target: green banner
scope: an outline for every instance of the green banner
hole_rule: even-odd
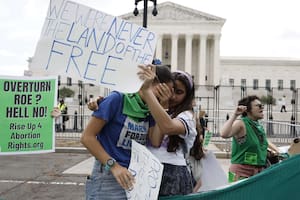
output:
[[[34,153],[55,152],[54,120],[51,116],[51,112],[55,104],[57,88],[57,79],[54,77],[45,77],[41,78],[31,77],[29,79],[25,77],[0,77],[0,97],[1,101],[0,106],[0,155],[9,154],[21,154]]]
[[[300,155],[296,155],[281,162],[273,165],[271,167],[264,170],[260,173],[249,178],[228,185],[228,187],[220,187],[210,191],[188,195],[183,196],[183,195],[164,197],[159,198],[159,200],[265,200],[269,199],[271,200],[298,199],[299,194],[300,172]]]

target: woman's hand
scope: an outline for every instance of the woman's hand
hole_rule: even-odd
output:
[[[58,107],[54,107],[52,111],[51,112],[51,116],[55,118],[59,117],[61,114],[61,112],[59,108]]]
[[[132,190],[135,182],[135,180],[133,176],[128,169],[122,166],[117,163],[111,168],[111,171],[113,175],[116,179],[119,184],[120,184],[123,189],[128,190]]]
[[[154,65],[139,65],[140,71],[137,73],[140,79],[144,81],[144,82],[141,89],[144,90],[150,89],[152,85],[153,81],[156,77],[156,69]]]
[[[98,104],[102,101],[104,97],[100,96],[98,96],[98,98],[96,100],[90,99],[90,101],[87,105],[89,110],[94,111],[98,110],[99,106],[98,108]]]
[[[247,106],[240,105],[238,106],[237,107],[234,113],[234,114],[236,117],[240,115],[246,111],[247,111]]]
[[[157,85],[155,91],[155,95],[159,100],[159,101],[163,108],[168,109],[169,107],[169,101],[173,94],[173,91],[171,91],[167,84],[163,83],[161,83]]]

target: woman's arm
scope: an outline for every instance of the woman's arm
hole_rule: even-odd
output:
[[[94,157],[102,163],[106,163],[106,159],[107,161],[110,157],[106,152],[102,146],[96,138],[97,134],[101,131],[106,122],[103,120],[92,116],[90,120],[81,137],[81,142],[89,151]]]
[[[223,126],[220,131],[220,136],[224,138],[228,138],[232,137],[237,134],[238,130],[239,132],[239,127],[237,126],[235,122],[237,117],[234,114],[233,116],[228,119],[230,120],[227,120]]]
[[[155,127],[150,128],[148,135],[148,137],[150,141],[152,146],[155,147],[160,147],[161,144],[164,137],[164,134],[162,133],[157,125],[153,126]]]
[[[220,131],[220,133],[221,137],[225,138],[229,138],[237,135],[241,133],[243,127],[243,123],[240,121],[236,121],[237,117],[242,114],[242,113],[246,111],[247,107],[245,106],[238,106],[235,111],[233,115],[226,121]]]
[[[201,178],[198,179],[200,180],[197,180],[196,184],[193,189],[193,193],[197,193],[201,186],[202,185]]]
[[[106,122],[103,120],[95,117],[91,117],[91,118],[81,137],[81,142],[89,151],[93,156],[103,164],[105,165],[108,159],[112,158],[111,157],[105,150],[101,144],[99,142],[96,137],[99,132],[101,131],[104,126]],[[117,181],[124,189],[128,189],[133,187],[134,179],[132,175],[128,170],[128,169],[120,165],[116,162],[110,170]]]
[[[270,151],[273,151],[273,153],[279,154],[280,152],[279,148],[273,143],[269,140],[268,141],[268,148],[272,150]]]

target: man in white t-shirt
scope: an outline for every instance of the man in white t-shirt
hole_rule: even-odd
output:
[[[280,112],[287,112],[286,109],[286,97],[284,94],[281,100],[281,107]]]

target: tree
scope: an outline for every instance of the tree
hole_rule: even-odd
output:
[[[262,103],[265,104],[272,105],[276,105],[276,100],[273,96],[269,95],[265,96],[264,95],[260,98]]]
[[[69,88],[64,87],[60,89],[59,88],[58,94],[59,92],[59,98],[63,99],[67,97],[73,97],[75,92]]]

